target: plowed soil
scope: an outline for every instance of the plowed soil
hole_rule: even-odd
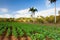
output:
[[[26,37],[20,37],[20,39],[16,38],[15,36],[11,36],[10,38],[6,36],[3,38],[2,37],[4,36],[0,36],[0,40],[31,40],[31,39],[28,35],[26,39]]]

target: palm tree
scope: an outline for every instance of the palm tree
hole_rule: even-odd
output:
[[[28,10],[32,12],[31,16],[33,19],[33,15],[35,15],[35,12],[38,11],[36,8],[33,7]]]
[[[54,3],[55,5],[55,24],[56,22],[56,1],[58,0],[48,0],[51,2],[49,3]]]

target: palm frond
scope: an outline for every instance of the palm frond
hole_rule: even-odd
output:
[[[51,3],[58,1],[56,0],[49,0]]]

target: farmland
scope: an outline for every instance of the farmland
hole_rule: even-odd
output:
[[[25,37],[26,38],[22,40],[28,40],[28,37],[30,37],[30,40],[60,40],[60,27],[58,25],[58,27],[51,25],[53,26],[49,26],[38,24],[31,24],[27,23],[15,22],[0,22],[0,36],[2,36],[0,39],[0,40],[4,40],[4,37],[9,37],[10,39],[11,40],[11,36],[13,35],[17,40],[21,40],[21,37]]]

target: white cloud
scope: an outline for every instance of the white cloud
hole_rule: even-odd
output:
[[[30,17],[30,14],[15,14],[14,18],[15,16],[15,18],[24,17]]]
[[[13,17],[12,15],[8,14],[2,14],[4,15],[0,15],[0,17],[4,18],[8,18]]]
[[[29,12],[29,8],[27,9],[19,10],[12,13],[16,13],[14,15],[6,14],[4,14],[0,15],[0,17],[4,18],[8,18],[12,17],[16,18],[23,17],[29,17],[30,16]]]
[[[44,10],[43,11],[39,11],[35,13],[35,17],[37,17],[37,16],[44,16],[45,18],[46,16],[55,15],[55,11],[53,7],[52,9]],[[15,18],[19,18],[19,17],[30,17],[31,13],[28,12],[28,10],[26,11],[25,9],[22,12],[20,11],[20,13],[15,14],[15,16],[14,16]],[[58,15],[58,12],[60,10],[60,8],[56,8],[57,9],[57,14],[56,15]],[[20,13],[22,13],[20,14]],[[27,14],[26,14],[27,13]]]
[[[47,17],[45,16],[55,15],[55,9],[53,8],[51,9],[45,10],[37,12],[35,16],[42,16]],[[58,10],[59,12],[60,8],[56,8],[56,12],[57,10],[56,15],[58,15]]]
[[[26,9],[20,10],[19,10],[13,13],[16,13],[14,17],[16,18],[23,17],[30,17],[29,8]]]
[[[14,13],[16,13],[23,14],[28,13],[29,9],[30,8],[27,9],[19,10]]]
[[[4,8],[0,8],[0,12],[8,12],[8,9]]]
[[[30,17],[31,13],[27,11],[29,11],[29,9],[22,9],[24,10],[20,10],[13,13],[16,13],[14,15],[8,14],[4,14],[0,15],[0,17],[6,18],[4,17],[8,18],[12,17],[16,18],[23,17]],[[40,16],[44,16],[44,17],[52,15],[55,15],[55,13],[54,8],[51,9],[39,11],[35,13],[35,17]],[[60,11],[60,8],[56,8],[58,13],[59,9]],[[59,13],[56,14],[57,16],[58,14]]]

